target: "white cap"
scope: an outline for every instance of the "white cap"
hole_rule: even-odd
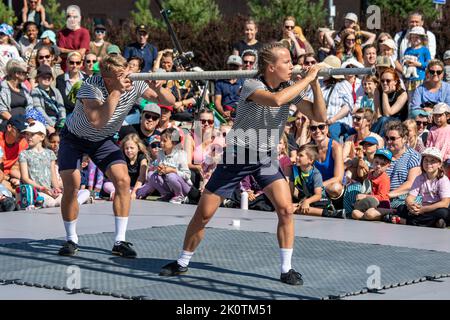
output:
[[[449,50],[445,51],[445,52],[443,56],[443,60],[445,60],[450,59],[450,50]]]
[[[341,68],[347,68],[349,66],[353,66],[359,68],[364,68],[364,65],[360,63],[360,62],[353,58],[351,58],[342,63]]]
[[[424,28],[419,26],[415,26],[417,27],[413,27],[409,32],[410,36],[412,34],[424,36],[427,36]]]
[[[358,22],[358,16],[354,13],[347,13],[344,18],[345,19],[353,21],[356,23]]]
[[[434,105],[432,114],[437,114],[450,113],[450,110],[449,106],[445,103],[441,102]]]
[[[398,49],[397,48],[397,47],[394,40],[389,38],[379,44],[384,45],[394,50]]]
[[[242,66],[243,63],[241,57],[237,55],[233,55],[229,56],[229,57],[227,61],[227,65],[233,64],[236,65]]]
[[[35,121],[31,123],[21,132],[39,133],[46,135],[46,128],[44,124],[38,121]]]
[[[436,158],[440,160],[441,163],[443,161],[441,152],[440,151],[440,150],[434,147],[429,147],[424,150],[421,155],[422,155],[422,159],[425,156],[431,156]]]

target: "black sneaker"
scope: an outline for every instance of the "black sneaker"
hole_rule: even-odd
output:
[[[184,267],[180,265],[179,265],[177,261],[175,261],[168,264],[163,267],[162,268],[159,274],[161,276],[173,276],[182,274],[187,272],[188,271],[188,267]]]
[[[62,256],[74,256],[79,249],[77,244],[70,240],[68,241],[66,241],[59,251],[58,254]]]
[[[136,258],[137,255],[134,249],[130,247],[134,245],[132,243],[124,241],[120,241],[115,243],[112,249],[112,253],[113,255],[117,255],[126,258]]]
[[[303,285],[303,282],[302,275],[298,272],[293,269],[291,269],[286,273],[281,273],[281,274],[280,278],[281,282],[291,285]]]

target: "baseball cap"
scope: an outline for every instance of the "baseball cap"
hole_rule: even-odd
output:
[[[394,50],[397,48],[397,47],[393,39],[389,39],[389,38],[379,44],[384,45]]]
[[[424,110],[422,109],[416,109],[412,110],[410,114],[410,118],[414,119],[418,116],[420,115],[421,116],[428,117],[430,114]]]
[[[143,103],[140,105],[144,105],[143,106],[142,112],[151,112],[159,115],[160,117],[161,113],[161,109],[159,105],[155,103],[146,101],[147,100],[143,100]]]
[[[364,68],[364,65],[360,63],[360,62],[353,58],[351,58],[342,63],[341,68],[347,68],[349,66],[353,66],[359,68]]]
[[[38,121],[35,121],[31,123],[25,128],[20,132],[38,133],[46,134],[46,128],[43,123],[42,123]]]
[[[430,148],[426,148],[421,154],[423,159],[424,156],[430,156],[434,157],[438,159],[442,162],[443,161],[441,152],[440,151],[440,150],[434,147],[428,147]]]
[[[13,28],[9,25],[5,23],[2,23],[0,26],[0,33],[10,36],[13,36],[14,32]]]
[[[121,54],[121,52],[120,48],[116,45],[110,44],[112,45],[109,45],[106,51],[107,54]]]
[[[102,24],[98,24],[94,26],[94,31],[97,30],[105,30],[106,32],[106,27]]]
[[[56,35],[53,31],[49,30],[44,31],[41,35],[40,38],[41,39],[49,38],[50,41],[54,44],[56,44]]]
[[[358,16],[354,13],[347,13],[344,18],[345,19],[350,20],[356,23],[358,22]]]
[[[227,61],[227,65],[237,65],[241,66],[243,63],[241,57],[237,55],[232,55],[228,57]]]
[[[158,105],[161,109],[165,109],[170,111],[173,112],[173,106],[170,106],[158,104]]]
[[[440,102],[441,103],[437,103],[433,108],[432,114],[437,114],[450,113],[450,111],[449,107],[446,103]]]
[[[362,145],[366,143],[368,143],[374,145],[378,145],[378,141],[375,137],[369,136],[367,137],[360,142],[360,145]]]
[[[24,115],[14,115],[8,120],[7,124],[9,124],[13,126],[20,131],[23,131],[28,125],[28,124]]]
[[[37,68],[37,77],[44,75],[49,75],[53,77],[53,73],[51,67],[47,65],[43,64]]]
[[[330,55],[326,57],[322,62],[324,64],[329,68],[341,68],[341,61],[338,57],[333,55]],[[338,79],[343,79],[346,78],[342,75],[332,75],[333,78]]]
[[[392,155],[391,151],[387,150],[389,149],[381,148],[383,149],[379,149],[375,152],[375,156],[378,155],[384,157],[389,161],[392,161]]]
[[[449,50],[445,51],[445,52],[443,56],[443,60],[445,60],[450,59],[450,50]]]
[[[136,32],[143,32],[148,33],[148,31],[146,25],[142,24],[140,25],[136,28]]]

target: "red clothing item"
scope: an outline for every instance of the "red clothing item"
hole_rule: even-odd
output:
[[[3,150],[4,154],[3,157],[4,173],[6,174],[10,174],[11,170],[11,169],[18,160],[20,152],[27,149],[28,148],[28,144],[24,138],[23,138],[17,143],[12,146],[7,146],[4,136],[4,132],[0,132],[0,146]]]
[[[379,176],[375,178],[375,176],[374,178],[371,170],[368,175],[367,179],[369,179],[372,183],[372,191],[371,195],[375,197],[376,199],[380,201],[385,200],[389,201],[389,197],[388,194],[390,190],[390,179],[388,175],[384,172]]]
[[[88,30],[82,27],[74,31],[70,30],[71,29],[65,28],[57,33],[57,39],[58,37],[57,45],[58,47],[67,49],[72,50],[78,50],[83,48],[86,49],[86,53],[90,52],[89,51],[90,45],[90,35]],[[61,66],[65,73],[66,71],[66,64],[67,54],[61,54],[62,59]]]

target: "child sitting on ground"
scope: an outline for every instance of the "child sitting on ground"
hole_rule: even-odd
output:
[[[442,165],[442,156],[440,150],[434,147],[425,149],[422,153],[422,159],[421,164],[422,174],[417,177],[414,181],[408,196],[405,201],[406,205],[398,207],[398,216],[394,215],[386,215],[384,220],[387,222],[420,226],[443,228],[447,226],[450,216],[450,182],[447,176],[445,176]]]
[[[372,161],[373,163],[374,156],[378,146],[378,140],[374,137],[370,136],[361,141],[358,147],[355,147],[355,151],[356,155],[352,160],[346,162],[347,171],[345,172],[346,184],[349,184],[355,181],[358,182],[363,182],[367,177]]]
[[[363,186],[365,193],[360,194],[356,197],[356,201],[352,215],[353,219],[360,220],[360,219],[371,220],[372,215],[371,211],[377,208],[381,202],[389,202],[390,179],[386,172],[392,160],[392,153],[386,149],[378,149],[375,153],[371,168],[366,179],[363,184]]]

